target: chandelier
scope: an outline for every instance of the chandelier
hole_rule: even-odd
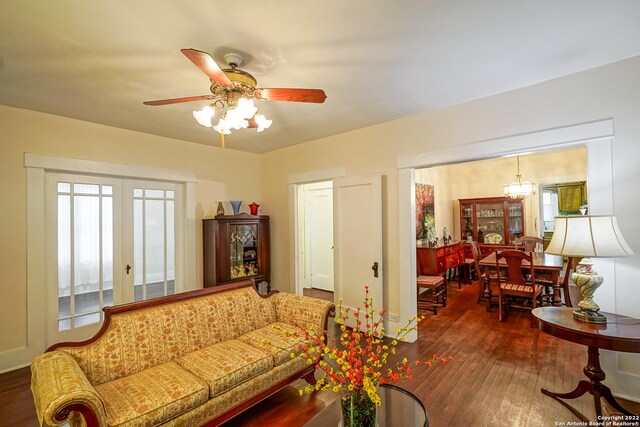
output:
[[[535,194],[534,184],[528,181],[523,181],[522,177],[520,173],[519,164],[519,156],[516,156],[517,164],[517,172],[515,181],[504,185],[504,195],[509,198],[516,199],[523,199],[530,195]]]

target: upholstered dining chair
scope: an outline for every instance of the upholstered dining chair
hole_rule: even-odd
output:
[[[537,306],[538,300],[542,294],[542,286],[536,284],[531,252],[530,254],[519,250],[506,250],[502,251],[496,251],[496,270],[500,269],[500,261],[504,259],[506,263],[506,278],[499,278],[499,320],[501,323],[504,319],[504,308],[516,305],[511,303],[514,298],[521,298],[526,302],[530,299],[531,305],[524,304],[519,307],[531,310]],[[530,278],[529,283],[523,276],[523,270],[526,270],[527,274]],[[523,261],[527,261],[529,266],[523,266]],[[535,321],[532,316],[532,327],[535,326]]]
[[[535,236],[523,236],[515,239],[515,248],[527,252],[541,251],[543,248],[543,240]],[[553,301],[553,287],[557,285],[551,279],[551,274],[538,272],[538,276],[536,278],[536,283],[544,287],[545,291],[543,296],[543,300],[549,302]],[[529,281],[530,280],[527,276],[525,280]]]
[[[527,252],[531,252],[539,250],[542,250],[543,245],[543,241],[541,238],[534,236],[523,236],[515,239],[515,248],[523,250]]]
[[[561,286],[563,298],[563,304],[567,307],[572,307],[577,306],[577,304],[581,298],[581,293],[576,286],[570,284],[570,276],[572,271],[576,266],[580,258],[578,257],[568,257],[566,263],[566,267],[564,275],[559,279],[559,285]]]

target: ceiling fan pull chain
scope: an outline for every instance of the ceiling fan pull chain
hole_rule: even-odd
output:
[[[224,138],[224,133],[220,133],[220,144],[221,148],[224,148],[225,147]]]

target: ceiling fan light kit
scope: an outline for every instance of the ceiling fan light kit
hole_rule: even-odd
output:
[[[208,76],[211,82],[210,91],[212,95],[205,95],[143,102],[146,105],[155,106],[207,100],[211,102],[200,110],[193,111],[193,116],[200,125],[212,128],[221,135],[221,147],[224,147],[224,135],[230,134],[232,130],[238,130],[248,128],[256,128],[258,133],[271,126],[272,120],[267,119],[263,114],[257,112],[257,108],[252,99],[298,102],[323,103],[327,96],[321,89],[256,88],[257,82],[255,78],[247,72],[237,68],[243,61],[242,56],[236,53],[228,53],[224,55],[225,61],[230,68],[220,69],[211,56],[204,52],[193,49],[182,49],[181,52]],[[216,113],[216,109],[221,111],[218,123],[214,126],[212,121]]]

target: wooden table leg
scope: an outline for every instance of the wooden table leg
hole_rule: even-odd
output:
[[[553,284],[552,286],[553,290],[552,305],[555,306],[562,306],[562,299],[560,290],[561,288],[559,281],[559,275],[558,271],[551,271],[551,280]]]
[[[552,392],[544,388],[541,389],[541,392],[546,395],[551,397],[560,403],[568,409],[582,421],[586,422],[590,421],[584,415],[572,406],[560,399],[574,399],[579,397],[583,395],[591,390],[591,386],[589,382],[585,380],[580,380],[577,387],[573,391],[566,393],[558,393]]]
[[[490,273],[491,267],[485,265],[483,269],[484,271],[484,278],[486,279],[486,283],[482,280],[482,276],[479,276],[480,281],[479,286],[480,284],[480,290],[478,300],[478,302],[483,301],[487,301],[487,311],[490,312],[491,310],[491,303],[492,297]]]
[[[602,384],[606,377],[605,373],[600,366],[599,357],[599,349],[596,347],[588,347],[588,361],[583,371],[590,381],[580,380],[577,387],[573,391],[566,393],[555,393],[543,388],[541,392],[559,402],[568,409],[582,421],[588,422],[589,421],[585,416],[572,406],[560,399],[574,399],[580,397],[588,392],[593,396],[596,415],[599,422],[602,418],[602,410],[601,397],[614,408],[618,411],[625,415],[632,416],[638,416],[623,408],[616,400],[611,391],[606,385]]]

